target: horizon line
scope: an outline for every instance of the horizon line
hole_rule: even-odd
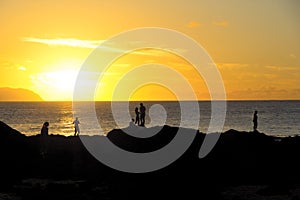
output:
[[[223,100],[221,99],[217,100],[203,99],[201,100],[129,100],[129,102],[186,102],[197,101],[201,102],[216,101],[300,101],[300,99],[227,99]],[[12,102],[19,103],[32,103],[37,102],[35,103],[44,102],[128,102],[128,100],[113,100],[115,101],[107,100],[96,100],[92,101],[84,100],[80,101],[66,100],[50,100],[38,101],[32,100],[34,101],[28,100],[7,100],[9,101],[3,100],[5,101],[0,100],[0,103],[8,103]]]

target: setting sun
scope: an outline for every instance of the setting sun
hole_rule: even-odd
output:
[[[76,79],[77,71],[73,70],[66,70],[62,71],[57,71],[44,73],[38,74],[38,75],[37,79],[42,83],[43,83],[60,91],[65,92],[70,92],[74,86],[75,81]]]
[[[79,66],[80,68],[80,62],[74,59],[70,59],[56,64],[50,67],[54,70],[52,71],[40,72],[30,75],[31,80],[33,84],[32,89],[49,100],[71,100],[72,98],[74,86],[77,77],[78,71]],[[59,99],[57,98],[59,95]]]

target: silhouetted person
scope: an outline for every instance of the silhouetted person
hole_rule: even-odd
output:
[[[140,126],[145,126],[145,119],[146,109],[144,105],[142,104],[144,103],[140,103]]]
[[[44,122],[44,123],[41,130],[41,143],[40,152],[44,159],[46,152],[47,154],[47,146],[48,146],[47,142],[48,144],[47,140],[48,132],[49,122]]]
[[[258,118],[257,113],[259,113],[255,110],[253,117],[253,131],[257,131],[258,122]]]
[[[135,122],[133,118],[131,122],[130,120],[129,127],[130,128],[135,128],[136,126],[134,122]]]
[[[140,112],[138,111],[138,107],[136,107],[135,110],[136,117],[135,122],[135,124],[140,125]]]
[[[76,118],[73,122],[75,130],[74,136],[76,136],[77,134],[77,137],[80,133],[79,125],[80,123],[78,119],[78,117],[76,117]]]
[[[44,136],[48,136],[48,130],[49,122],[44,122],[44,123],[41,130],[41,135]]]

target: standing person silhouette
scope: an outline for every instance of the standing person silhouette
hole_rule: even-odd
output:
[[[45,154],[47,154],[48,143],[47,140],[48,132],[49,122],[44,122],[44,123],[41,130],[41,139],[40,154],[41,154],[43,158],[45,158]]]
[[[138,107],[136,107],[135,110],[136,117],[135,122],[135,124],[140,125],[140,115],[139,117],[140,113],[138,110]]]
[[[255,131],[257,131],[258,122],[258,118],[257,113],[259,113],[255,110],[253,117],[253,131],[257,132]]]
[[[76,118],[73,122],[75,130],[74,136],[76,136],[77,134],[77,137],[80,133],[79,125],[80,123],[78,119],[78,117],[76,117]]]
[[[142,104],[144,103],[140,103],[140,126],[145,126],[145,119],[146,109],[144,105]]]
[[[48,130],[49,122],[44,122],[44,123],[41,130],[41,135],[44,136],[48,136]]]

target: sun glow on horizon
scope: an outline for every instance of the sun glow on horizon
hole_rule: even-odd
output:
[[[72,98],[74,85],[77,77],[77,73],[79,73],[75,70],[63,70],[59,71],[45,72],[34,75],[31,76],[32,82],[36,84],[36,88],[35,90],[40,94],[44,94],[42,95],[47,97],[45,99],[54,101],[59,100],[71,100]],[[52,91],[49,96],[46,95],[49,94],[49,91]]]
[[[30,78],[33,85],[32,89],[42,96],[45,100],[55,101],[59,100],[68,101],[72,100],[73,92],[78,72],[78,68],[80,68],[81,64],[80,60],[76,59],[65,59],[65,60],[56,64],[53,64],[53,66],[47,68],[55,69],[52,71],[40,72],[30,75]]]

